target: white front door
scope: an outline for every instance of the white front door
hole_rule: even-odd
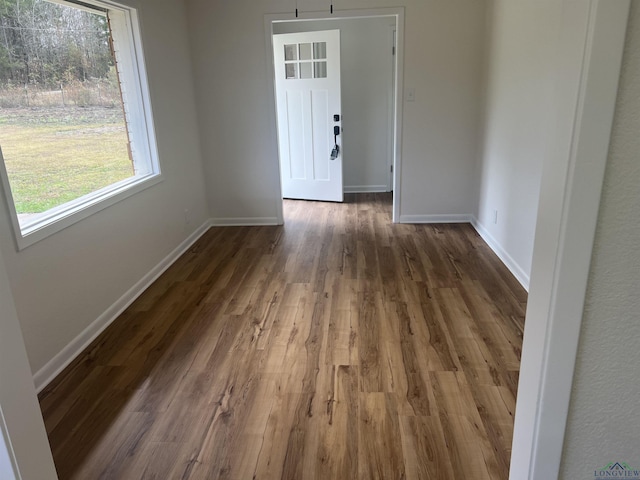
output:
[[[341,130],[340,50],[340,30],[273,35],[280,161],[281,169],[282,195],[286,198],[343,202],[341,134],[334,138],[334,128]]]

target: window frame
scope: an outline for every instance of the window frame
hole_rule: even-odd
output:
[[[0,182],[8,207],[17,247],[19,251],[56,233],[100,211],[163,181],[158,153],[138,16],[137,9],[107,0],[85,0],[78,2],[63,0],[47,0],[52,2],[101,14],[108,14],[120,82],[125,113],[125,124],[130,136],[135,175],[45,211],[32,221],[27,221],[20,225],[0,144]]]

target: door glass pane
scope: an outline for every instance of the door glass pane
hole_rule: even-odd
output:
[[[299,58],[301,59],[299,60],[310,60],[312,59],[311,54],[312,53],[311,48],[311,44],[309,43],[303,43],[299,45],[300,54]]]
[[[286,61],[297,60],[297,45],[295,44],[284,45],[285,53],[285,59]]]
[[[289,64],[285,64],[286,75],[286,79],[296,79],[297,77],[297,64],[293,63]]]
[[[327,62],[314,62],[314,78],[326,78],[327,76]]]
[[[313,45],[313,58],[316,59],[326,59],[326,42],[315,42]]]
[[[311,62],[307,62],[305,63],[300,63],[300,78],[303,79],[309,79],[313,78],[312,70],[312,66]]]

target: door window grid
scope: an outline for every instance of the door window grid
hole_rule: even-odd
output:
[[[327,78],[326,41],[309,43],[287,44],[284,46],[285,60],[285,78],[289,80],[300,79]]]

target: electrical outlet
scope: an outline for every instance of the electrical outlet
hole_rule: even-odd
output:
[[[494,219],[493,223],[496,224],[498,223],[498,210],[494,210]]]
[[[185,209],[184,212],[184,216],[185,226],[189,225],[191,222],[191,212],[188,210],[190,209]]]

